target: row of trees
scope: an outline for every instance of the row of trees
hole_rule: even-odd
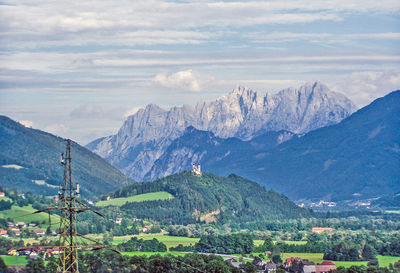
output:
[[[200,272],[217,273],[241,273],[240,269],[235,268],[229,263],[224,261],[222,257],[213,255],[188,254],[183,257],[175,257],[171,255],[162,256],[156,255],[148,257],[142,256],[132,256],[134,257],[122,256],[110,251],[103,251],[96,253],[91,253],[79,256],[79,271],[82,273],[101,273],[105,272],[114,273],[143,273],[147,272],[162,273],[196,273]],[[42,259],[35,259],[28,262],[26,269],[26,273],[55,273],[57,269],[56,259],[52,259],[45,265]],[[247,272],[254,272],[252,271],[244,271]]]
[[[195,250],[199,252],[212,253],[217,253],[230,254],[239,253],[248,254],[252,252],[254,245],[252,236],[250,234],[240,233],[242,234],[219,235],[215,236],[213,235],[209,235],[201,237],[200,241],[195,245]]]
[[[160,243],[157,239],[147,240],[139,239],[135,237],[133,237],[128,241],[124,242],[118,245],[118,250],[126,252],[142,251],[143,252],[166,252],[167,248],[165,244],[161,242]]]

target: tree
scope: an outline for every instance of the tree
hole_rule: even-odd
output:
[[[46,272],[48,273],[52,273],[57,272],[57,266],[58,268],[57,260],[53,255],[49,260],[46,266]]]
[[[273,255],[271,259],[272,261],[273,262],[277,264],[281,264],[283,262],[280,256],[281,255],[275,254],[277,255]]]
[[[257,271],[257,267],[254,265],[250,263],[243,263],[239,266],[242,271],[246,273],[256,273]]]
[[[362,256],[364,260],[372,260],[376,259],[376,257],[374,249],[373,249],[367,244],[365,244],[362,250]]]
[[[30,259],[27,264],[26,267],[26,269],[27,273],[47,273],[44,264],[43,260],[39,258],[35,258],[37,259]]]

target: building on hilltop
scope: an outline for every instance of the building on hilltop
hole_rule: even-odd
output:
[[[192,174],[200,176],[202,175],[201,169],[201,165],[199,163],[197,166],[194,164],[192,164]]]

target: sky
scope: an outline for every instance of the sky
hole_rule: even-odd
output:
[[[400,0],[327,0],[213,1],[199,0],[195,1],[119,0],[108,1],[0,0],[0,113],[31,127],[39,129],[86,144],[96,138],[116,133],[126,117],[152,102],[165,108],[195,103],[200,100],[213,100],[232,91],[238,84],[263,93],[268,92],[275,93],[287,87],[297,87],[306,82],[319,80],[332,90],[346,94],[357,106],[362,107],[394,90],[400,89]]]

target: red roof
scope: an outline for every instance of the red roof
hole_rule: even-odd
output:
[[[335,265],[333,262],[329,261],[324,261],[320,264],[323,265]]]

